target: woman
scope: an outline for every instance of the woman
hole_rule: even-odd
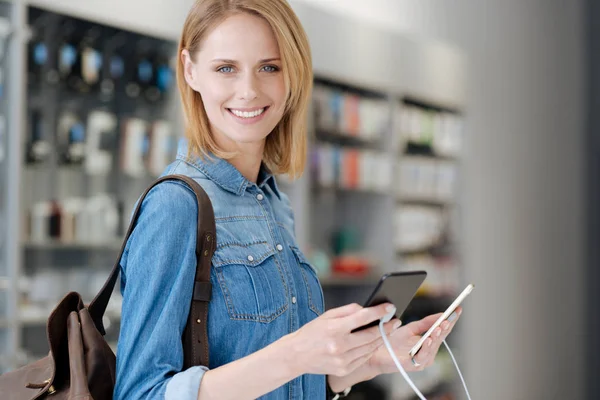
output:
[[[177,159],[164,174],[185,174],[199,182],[212,200],[217,225],[217,248],[212,260],[211,281],[213,288],[208,325],[210,364],[182,370],[183,354],[181,339],[189,311],[195,271],[196,220],[197,206],[192,191],[181,183],[163,182],[152,190],[142,204],[142,211],[121,262],[123,303],[121,335],[118,342],[115,399],[222,399],[326,399],[326,391],[336,393],[380,374],[394,372],[395,367],[381,339],[377,327],[350,334],[353,329],[384,317],[390,304],[365,309],[355,303],[325,312],[319,281],[295,242],[293,213],[288,198],[278,188],[272,173],[286,173],[296,178],[303,172],[306,156],[306,115],[312,83],[311,59],[307,36],[286,0],[197,0],[186,19],[180,44],[177,77],[186,116],[186,140],[180,144]],[[421,369],[431,364],[443,340],[454,325],[446,321],[412,362],[406,354],[438,316],[432,316],[403,327],[394,319],[385,326],[406,370]]]

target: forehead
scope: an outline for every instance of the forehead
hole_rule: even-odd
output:
[[[279,50],[276,38],[270,26],[267,21],[260,17],[244,13],[232,15],[219,24],[211,31],[205,37],[200,48],[200,57],[220,58],[237,60],[240,59],[261,59],[269,57],[279,57]]]

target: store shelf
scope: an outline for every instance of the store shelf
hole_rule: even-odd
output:
[[[368,137],[359,134],[355,135],[332,130],[318,129],[315,134],[318,143],[337,144],[341,146],[375,148],[381,144],[381,137]]]
[[[435,257],[452,256],[456,256],[457,249],[455,243],[447,242],[441,240],[436,243],[425,246],[419,247],[402,249],[398,249],[396,253],[398,257],[405,257],[423,255],[430,255]]]
[[[457,203],[453,200],[449,199],[444,199],[432,197],[427,197],[411,196],[401,195],[397,197],[397,202],[402,203],[414,205],[420,205],[440,207],[452,207]]]
[[[385,196],[390,194],[386,191],[373,189],[363,188],[349,188],[343,187],[336,185],[331,185],[315,184],[312,186],[315,191],[322,192],[335,192],[343,195],[347,194],[370,195]]]
[[[398,249],[397,252],[398,256],[414,256],[418,255],[431,254],[435,253],[436,247],[438,246],[434,245],[427,245],[429,246],[417,247],[419,248],[402,249]]]
[[[443,112],[460,115],[462,112],[461,107],[457,104],[452,104],[442,103],[436,100],[434,102],[430,99],[425,100],[416,95],[405,95],[402,99],[403,103],[407,105],[425,109],[432,111],[439,112]]]
[[[460,158],[458,155],[440,154],[436,153],[429,145],[421,145],[408,142],[405,147],[401,149],[401,155],[408,156],[415,156],[437,160],[443,161],[460,162]]]

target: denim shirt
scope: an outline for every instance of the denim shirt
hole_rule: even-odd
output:
[[[217,245],[211,268],[212,297],[209,306],[208,328],[210,365],[192,367],[182,372],[183,359],[182,336],[189,313],[196,267],[197,205],[192,189],[180,182],[164,182],[152,189],[142,204],[141,213],[121,260],[121,290],[123,297],[121,328],[117,350],[117,372],[114,400],[159,399],[196,400],[204,371],[213,369],[251,354],[301,327],[321,314],[324,308],[323,292],[315,272],[299,249],[295,238],[293,214],[288,197],[278,189],[275,178],[262,167],[256,184],[246,179],[234,166],[222,159],[187,159],[187,144],[183,139],[179,145],[177,158],[163,174],[183,174],[196,180],[210,197],[214,210],[217,233]],[[325,376],[307,374],[297,378],[259,398],[267,400],[310,399],[325,399]]]

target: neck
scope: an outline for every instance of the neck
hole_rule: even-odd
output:
[[[245,178],[254,183],[257,183],[259,173],[263,156],[265,141],[253,142],[244,143],[236,142],[221,133],[217,130],[214,130],[214,136],[218,146],[225,151],[238,153],[235,157],[228,160]]]
[[[262,160],[262,152],[260,157],[253,154],[248,154],[240,153],[239,155],[233,158],[228,160],[245,178],[254,183],[258,183],[257,182]]]

